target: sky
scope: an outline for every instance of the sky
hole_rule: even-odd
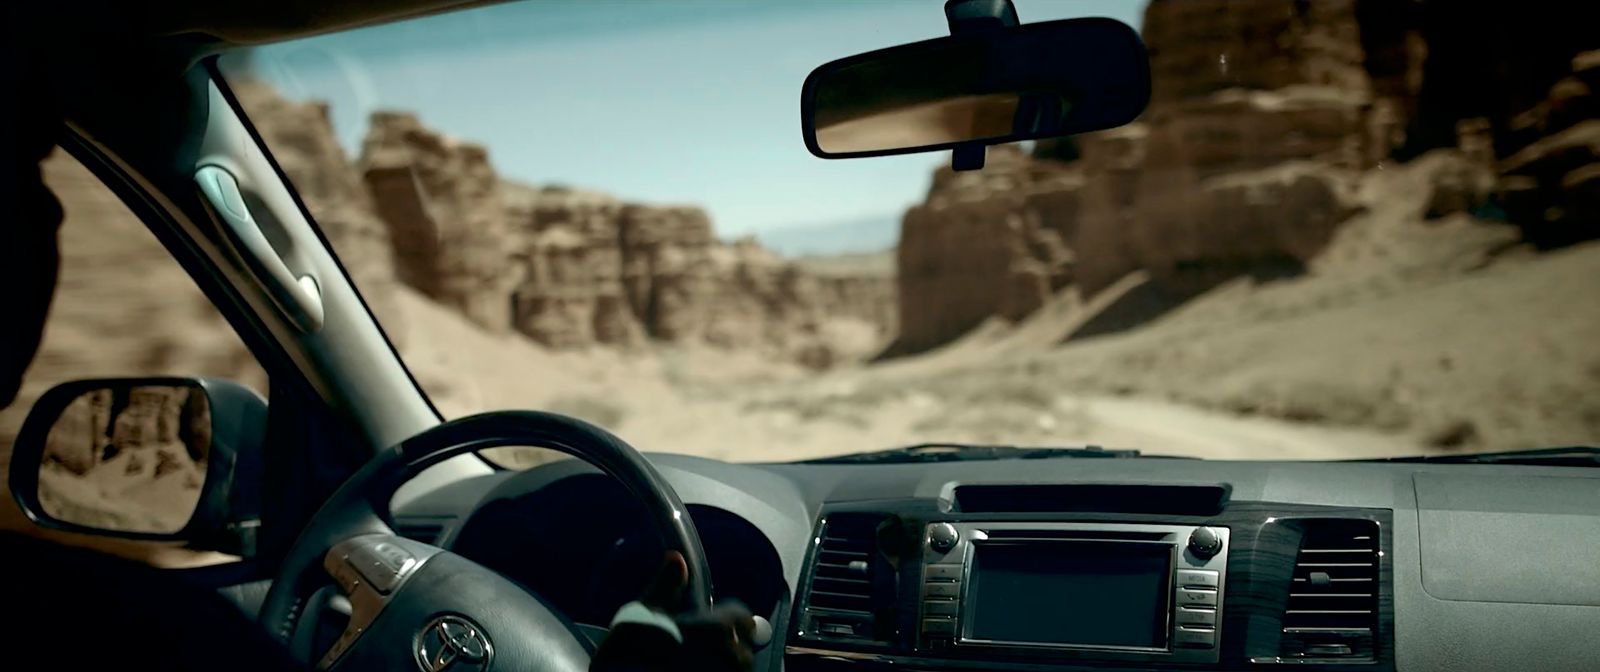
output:
[[[248,66],[290,98],[330,102],[335,133],[352,157],[358,156],[369,113],[384,109],[413,110],[429,128],[488,146],[491,161],[503,177],[537,185],[560,184],[608,192],[635,202],[696,204],[709,209],[719,235],[726,237],[854,222],[897,222],[902,211],[925,196],[933,168],[947,159],[941,153],[831,161],[812,157],[801,141],[799,99],[804,76],[821,63],[857,53],[948,34],[940,0],[824,0],[812,2],[722,0],[546,0],[494,6],[256,48]],[[1023,23],[1081,16],[1110,16],[1138,28],[1143,0],[1015,0]]]

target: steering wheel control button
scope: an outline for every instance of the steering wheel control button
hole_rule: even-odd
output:
[[[1215,646],[1216,638],[1215,628],[1207,627],[1179,626],[1174,633],[1174,644],[1183,647],[1210,648]]]
[[[416,661],[423,672],[480,672],[489,668],[493,655],[493,646],[486,634],[475,624],[462,617],[454,615],[444,615],[428,623],[417,636],[415,643]]]
[[[407,551],[393,544],[385,542],[381,542],[371,547],[371,553],[397,573],[403,573],[408,569],[410,564],[415,562],[414,556]]]
[[[1218,554],[1223,549],[1223,539],[1217,531],[1209,527],[1202,526],[1194,529],[1188,540],[1188,550],[1198,558],[1208,559]]]
[[[1176,572],[1177,582],[1180,587],[1193,588],[1219,588],[1219,572],[1214,570],[1203,570],[1181,569]]]
[[[959,533],[955,527],[949,523],[936,523],[929,526],[928,531],[928,545],[929,549],[941,554],[953,551],[959,541]]]
[[[1218,591],[1213,589],[1178,588],[1178,602],[1180,606],[1201,606],[1216,607],[1218,602]]]
[[[1178,607],[1177,612],[1177,621],[1179,625],[1189,625],[1215,627],[1218,614],[1214,608],[1196,607]]]
[[[930,582],[949,581],[960,581],[963,569],[962,565],[928,565],[926,568],[925,580]]]
[[[350,565],[354,566],[375,590],[386,594],[392,591],[417,564],[416,558],[409,552],[389,542],[380,542],[357,546],[350,551],[347,561]]]
[[[344,593],[349,594],[360,585],[361,575],[345,560],[338,560],[330,570],[331,575]]]

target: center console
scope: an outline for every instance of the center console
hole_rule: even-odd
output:
[[[1221,527],[1176,525],[996,522],[937,522],[926,525],[917,651],[942,652],[955,648],[1011,657],[1032,655],[1040,651],[1081,652],[1105,660],[1188,663],[1215,663],[1227,564],[1229,529]]]
[[[1291,664],[1301,668],[1392,670],[1392,623],[1386,555],[1388,511],[1227,500],[1227,486],[984,486],[981,496],[962,497],[961,488],[952,485],[941,498],[830,505],[819,520],[786,648],[786,665],[793,670],[828,669],[843,664],[937,670],[1130,668],[1233,669]]]

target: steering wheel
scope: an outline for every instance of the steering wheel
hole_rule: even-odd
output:
[[[300,621],[313,594],[333,581],[349,598],[351,619],[336,643],[319,658],[318,669],[382,670],[421,669],[427,672],[476,672],[494,670],[582,671],[588,668],[590,648],[570,621],[538,597],[495,572],[451,552],[397,535],[390,526],[389,502],[396,489],[427,467],[465,452],[510,445],[527,445],[551,448],[586,461],[617,480],[644,504],[665,548],[681,553],[689,569],[684,609],[708,608],[712,589],[700,538],[681,500],[659,473],[631,446],[603,429],[570,417],[535,411],[501,411],[465,417],[433,427],[380,453],[342,485],[318,511],[289,550],[262,607],[261,620],[302,660],[311,661],[316,655]]]

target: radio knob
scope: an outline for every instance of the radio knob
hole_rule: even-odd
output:
[[[937,523],[929,526],[928,537],[928,545],[931,550],[941,553],[946,553],[954,549],[959,540],[959,533],[955,527],[948,523]]]
[[[1222,550],[1223,542],[1221,535],[1214,529],[1202,526],[1194,529],[1187,543],[1189,551],[1197,557],[1204,559],[1213,557]]]

